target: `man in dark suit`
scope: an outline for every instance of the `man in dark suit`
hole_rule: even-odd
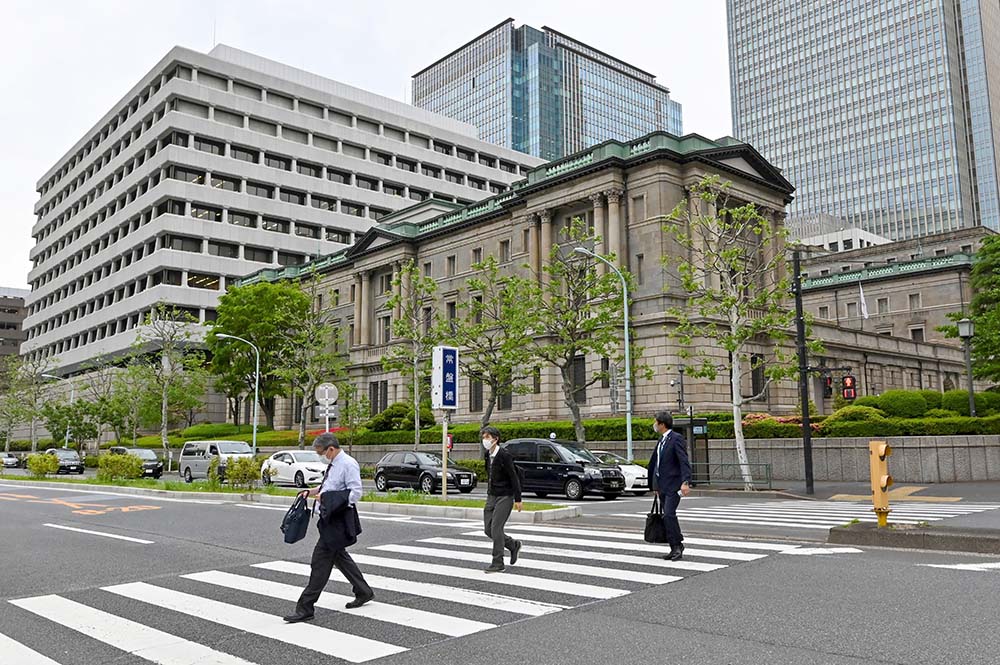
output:
[[[654,423],[654,429],[660,437],[650,459],[648,470],[651,486],[659,495],[670,552],[662,557],[669,560],[681,560],[684,551],[683,538],[676,512],[682,495],[686,496],[690,490],[689,486],[692,473],[687,450],[686,442],[681,434],[672,430],[673,420],[670,414],[664,411],[657,413]]]

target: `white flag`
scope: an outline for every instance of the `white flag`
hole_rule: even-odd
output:
[[[869,313],[862,285],[859,280],[860,305],[860,309],[864,320],[869,319]]]

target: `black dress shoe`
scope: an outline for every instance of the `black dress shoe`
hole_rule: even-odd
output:
[[[683,545],[681,545],[676,548],[672,549],[666,558],[672,561],[677,561],[682,558],[684,549]]]
[[[484,572],[489,573],[496,573],[505,571],[505,566],[501,563],[495,563],[486,568]]]
[[[353,600],[347,603],[346,606],[347,609],[355,609],[360,607],[370,601],[374,598],[374,593],[371,593],[365,596],[358,596]]]
[[[515,541],[513,546],[510,551],[510,564],[513,565],[517,562],[522,545],[521,541]]]
[[[310,621],[314,619],[314,614],[292,614],[284,617],[284,621],[288,623],[296,623],[301,622]]]

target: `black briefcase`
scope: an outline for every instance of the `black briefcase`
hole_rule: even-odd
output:
[[[644,541],[651,543],[667,543],[667,538],[666,529],[663,520],[663,514],[659,500],[659,492],[654,493],[653,505],[646,518],[644,533]]]
[[[307,499],[301,496],[297,496],[295,500],[287,512],[282,521],[280,528],[284,535],[284,542],[290,544],[295,543],[303,539],[307,534],[312,512],[309,508]]]

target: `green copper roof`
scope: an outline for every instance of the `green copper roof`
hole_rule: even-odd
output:
[[[959,253],[941,257],[930,257],[926,259],[884,265],[803,280],[802,286],[803,290],[827,288],[861,282],[892,278],[913,274],[963,266],[969,266],[973,264],[974,256]]]

